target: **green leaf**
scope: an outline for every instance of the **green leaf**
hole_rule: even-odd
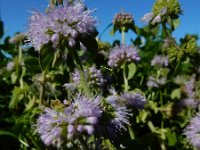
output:
[[[49,45],[44,45],[40,51],[40,64],[43,69],[45,69],[51,66],[52,63],[54,59],[54,55],[55,53],[52,49],[47,46]]]
[[[175,98],[180,99],[181,95],[181,90],[182,89],[178,88],[174,90],[173,90],[171,94],[171,98],[173,99],[177,99]]]
[[[179,25],[180,23],[180,20],[178,19],[174,19],[172,21],[174,31]]]
[[[128,65],[128,80],[129,80],[135,75],[136,71],[136,65],[133,63],[132,63]]]
[[[135,138],[135,136],[132,128],[130,127],[132,126],[128,126],[128,128],[129,134],[132,140],[136,139]]]
[[[177,141],[176,135],[175,132],[170,132],[169,130],[166,134],[168,142],[168,145],[171,146],[175,146]]]
[[[13,137],[17,139],[17,136],[12,133],[8,131],[6,131],[0,130],[0,136],[5,136],[5,135]]]

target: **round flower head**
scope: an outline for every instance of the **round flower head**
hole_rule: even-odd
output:
[[[157,66],[155,65],[159,66],[163,66],[167,67],[168,65],[168,57],[166,56],[157,55],[152,59],[151,64],[151,66]]]
[[[146,103],[146,98],[139,93],[137,92],[135,93],[125,93],[121,94],[121,98],[125,101],[127,105],[136,107],[136,108],[140,109],[144,108],[144,106]]]
[[[190,124],[185,128],[184,133],[186,136],[189,142],[194,146],[198,148],[200,148],[200,113],[198,113],[195,117],[191,119]]]
[[[195,93],[194,90],[195,76],[196,75],[193,75],[190,80],[185,83],[184,86],[184,90],[186,94],[189,98],[193,97]]]
[[[36,128],[37,126],[37,131],[40,135],[41,139],[44,143],[44,144],[48,146],[52,145],[58,148],[65,144],[74,138],[79,138],[80,135],[83,134],[89,135],[94,134],[95,130],[95,126],[98,122],[99,118],[101,117],[102,111],[100,107],[100,101],[101,97],[88,98],[84,96],[79,96],[72,101],[69,105],[64,105],[68,102],[64,99],[64,104],[61,103],[63,107],[59,107],[59,110],[55,110],[50,108],[46,108],[44,109],[44,113],[40,115],[37,121]]]
[[[63,123],[64,114],[61,113],[54,110],[50,108],[45,108],[44,111],[45,113],[40,115],[37,121],[37,125],[36,123],[37,128],[37,132],[40,134],[41,138],[41,139],[45,145],[50,146],[48,145],[52,145],[56,146],[61,145],[61,139],[62,139],[61,135],[62,129],[60,125]]]
[[[50,8],[48,10],[45,14],[35,11],[31,17],[28,32],[28,37],[32,44],[35,48],[36,50],[40,50],[43,45],[52,42],[55,47],[58,43],[61,36],[66,38],[69,46],[74,46],[76,43],[76,39],[79,34],[92,32],[95,28],[96,21],[94,17],[90,16],[92,11],[88,10],[82,2],[77,2],[74,4],[66,2],[62,5],[60,5],[54,9]]]
[[[102,111],[100,107],[100,101],[101,97],[89,98],[88,98],[84,96],[78,96],[74,101],[69,107],[65,109],[65,112],[66,116],[71,116],[69,117],[70,119],[65,121],[69,122],[68,123],[68,136],[69,134],[71,139],[73,137],[75,133],[81,133],[85,131],[88,135],[90,135],[94,133],[94,129],[95,127],[94,125],[98,123],[98,119],[101,117]]]
[[[158,88],[166,83],[166,77],[162,77],[157,79],[152,76],[150,76],[147,82],[147,86],[149,87],[153,87]]]
[[[105,81],[103,78],[103,76],[101,72],[101,71],[94,67],[92,67],[84,69],[84,78],[91,88],[103,87],[102,86],[104,85]],[[76,71],[72,74],[73,78],[72,78],[75,85],[79,86],[81,83],[81,79],[80,72],[78,70],[74,70]]]
[[[107,101],[110,106],[109,108],[113,108],[105,111],[107,111],[111,114],[109,120],[109,125],[114,128],[115,128],[116,131],[126,130],[126,129],[125,125],[129,124],[130,111],[126,108],[127,107],[122,105],[124,104],[120,102],[117,96],[118,95],[114,95],[107,97]]]
[[[137,62],[141,59],[140,58],[138,55],[138,50],[135,46],[134,48],[130,46],[120,45],[122,46],[116,46],[115,48],[111,49],[111,51],[109,55],[109,59],[108,64],[110,67],[117,67],[121,65],[125,62]]]
[[[132,14],[128,13],[117,13],[114,17],[113,21],[113,25],[118,28],[119,28],[120,32],[122,30],[121,27],[126,27],[126,31],[127,31],[129,26],[134,22]]]

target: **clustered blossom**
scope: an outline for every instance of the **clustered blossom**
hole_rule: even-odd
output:
[[[184,86],[184,90],[188,97],[191,98],[194,96],[195,92],[194,93],[194,88],[195,76],[193,75],[191,79],[187,82],[186,82]]]
[[[91,16],[92,11],[87,9],[86,9],[85,5],[81,2],[77,2],[76,4],[73,4],[66,2],[61,6],[61,5],[55,8],[56,9],[49,8],[47,12],[48,13],[43,14],[37,11],[33,12],[33,14],[30,19],[30,22],[28,32],[28,37],[32,44],[35,48],[36,50],[40,50],[43,45],[52,42],[55,47],[58,43],[60,38],[59,37],[63,36],[67,39],[68,43],[69,46],[73,46],[76,44],[76,40],[79,34],[92,32],[95,28],[96,20],[95,18]]]
[[[130,124],[129,123],[130,111],[125,107],[127,106],[122,106],[120,102],[118,101],[118,97],[115,95],[111,96],[110,95],[107,99],[107,101],[110,105],[112,107],[111,111],[112,116],[109,120],[109,125],[115,129],[116,130],[115,132],[117,131],[126,130],[125,124],[126,125]]]
[[[113,23],[114,25],[125,26],[129,25],[133,22],[133,18],[132,14],[128,13],[118,13],[114,16]]]
[[[186,136],[189,142],[194,146],[198,148],[200,148],[200,113],[198,113],[195,117],[191,119],[190,124],[185,128],[184,133]]]
[[[68,140],[72,140],[76,135],[83,133],[90,135],[94,134],[95,130],[95,126],[98,122],[99,118],[101,117],[102,111],[100,107],[100,97],[90,98],[84,97],[86,96],[80,96],[80,95],[68,106],[66,106],[61,110],[60,111],[49,108],[45,108],[44,111],[45,113],[40,115],[37,121],[37,132],[39,133],[44,144],[48,146],[51,145],[58,147],[59,147],[65,142]]]
[[[147,82],[147,86],[149,87],[153,87],[158,88],[162,85],[164,85],[166,82],[166,77],[162,77],[157,79],[152,76],[150,76]]]
[[[137,62],[141,59],[140,58],[138,54],[138,48],[136,47],[134,47],[122,45],[121,46],[117,46],[112,49],[111,50],[110,54],[109,55],[108,65],[111,67],[117,67],[121,65],[126,62]]]
[[[167,15],[167,8],[162,8],[164,9],[160,10],[160,13],[155,16],[152,12],[148,13],[147,13],[140,19],[144,22],[150,22],[150,20],[152,25],[153,25],[157,23],[160,23],[162,19],[162,15],[163,17],[166,13]]]
[[[83,74],[84,80],[86,80],[86,81],[89,86],[94,88],[95,87],[102,87],[104,85],[105,81],[105,79],[104,79],[102,74],[100,70],[99,70],[95,67],[92,67],[84,69],[84,73]],[[81,76],[79,71],[78,70],[74,70],[76,71],[71,75],[73,76],[72,79],[75,85],[77,86],[81,84]]]
[[[136,108],[140,109],[144,108],[145,104],[146,104],[146,100],[145,96],[141,95],[139,92],[133,93],[127,93],[129,92],[121,94],[121,98],[127,103],[127,105],[136,107]]]
[[[167,67],[168,65],[168,57],[166,56],[157,55],[152,59],[151,64],[151,66],[157,66],[155,65],[159,66],[162,66]]]

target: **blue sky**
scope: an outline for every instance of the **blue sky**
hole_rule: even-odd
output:
[[[90,9],[96,9],[94,14],[99,20],[98,31],[101,33],[106,26],[112,21],[114,15],[122,9],[126,12],[130,12],[133,14],[136,25],[141,27],[145,24],[141,22],[141,18],[145,13],[150,12],[152,7],[155,0],[85,0],[85,2]],[[37,10],[44,11],[48,3],[48,0],[0,0],[1,10],[1,18],[4,22],[5,29],[6,35],[14,35],[15,32],[20,31],[26,31],[28,24],[28,18],[31,14],[30,11],[34,9]],[[184,13],[181,17],[181,23],[173,35],[178,39],[183,36],[187,33],[200,35],[200,0],[180,0],[181,5]],[[109,30],[102,36],[102,40],[111,42],[116,39],[120,38],[118,33],[113,37],[109,35]],[[135,35],[131,32],[127,35],[127,40]]]

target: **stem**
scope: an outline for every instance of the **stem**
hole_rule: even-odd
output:
[[[126,63],[124,63],[123,67],[123,71],[124,85],[124,89],[126,93],[128,90],[128,80],[126,76],[127,70]]]
[[[170,36],[167,29],[166,25],[163,21],[162,24],[163,30],[164,32],[166,37],[169,38]]]
[[[122,45],[125,45],[125,32],[123,26],[122,28],[122,33],[121,31],[122,39]]]
[[[45,91],[45,87],[46,75],[46,71],[45,69],[42,73],[42,77],[40,90],[39,101],[40,99],[39,104],[40,105],[44,104],[43,98],[44,98]]]

